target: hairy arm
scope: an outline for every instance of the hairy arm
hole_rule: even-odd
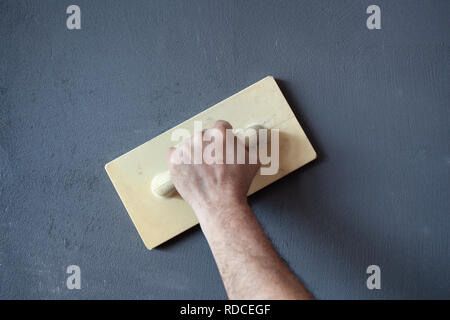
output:
[[[231,201],[226,201],[215,206],[196,210],[199,221],[213,253],[225,286],[229,298],[234,299],[311,299],[312,297],[283,262],[272,246],[255,217],[247,202]]]
[[[258,165],[244,164],[180,164],[180,158],[183,154],[192,152],[193,146],[201,140],[204,133],[197,133],[194,137],[185,141],[176,148],[169,150],[168,162],[172,180],[181,196],[190,204],[197,216],[212,251],[229,298],[234,299],[314,299],[311,295],[283,262],[272,246],[248,204],[246,196],[250,185],[259,167]],[[225,129],[231,129],[230,124],[224,121],[218,121],[211,130],[216,134],[225,134]],[[224,138],[224,152],[227,143]]]

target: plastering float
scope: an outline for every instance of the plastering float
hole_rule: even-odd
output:
[[[216,120],[227,120],[235,128],[245,128],[257,126],[266,128],[279,130],[279,169],[275,175],[264,175],[258,174],[254,179],[249,190],[249,195],[263,188],[316,158],[316,153],[287,102],[273,77],[269,76],[265,78],[156,137],[106,164],[105,168],[116,190],[146,247],[152,249],[197,224],[198,220],[189,205],[175,192],[167,170],[166,155],[169,147],[176,145],[177,141],[172,141],[172,132],[179,128],[186,128],[192,133],[194,129],[194,120],[202,121],[205,128],[212,126]]]

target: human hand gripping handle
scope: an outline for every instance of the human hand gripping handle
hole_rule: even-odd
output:
[[[259,164],[238,164],[235,158],[231,164],[224,164],[227,150],[236,150],[238,143],[242,143],[236,136],[232,139],[226,139],[227,131],[233,128],[228,122],[219,120],[215,123],[213,127],[204,131],[194,133],[193,137],[184,141],[176,147],[170,148],[168,154],[168,163],[171,180],[179,193],[183,198],[195,210],[197,209],[202,210],[208,206],[216,206],[225,201],[246,201],[247,193],[251,183],[259,168]],[[189,153],[191,159],[193,159],[193,150],[199,146],[202,155],[210,143],[203,141],[204,135],[214,136],[218,135],[222,135],[223,157],[223,163],[219,164],[215,163],[209,164],[205,161],[201,161],[201,164],[183,164],[182,157]],[[235,157],[238,152],[234,152]]]
[[[151,190],[154,195],[161,197],[169,197],[173,195],[176,189],[171,179],[169,170],[157,174],[152,180],[151,185]],[[244,130],[253,129],[256,134],[258,134],[258,130],[264,128],[263,125],[255,124],[248,127]]]

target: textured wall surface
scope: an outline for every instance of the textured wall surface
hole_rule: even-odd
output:
[[[226,298],[213,258],[198,226],[154,251],[146,250],[103,168],[104,164],[267,75],[274,75],[319,154],[318,160],[250,197],[256,214],[282,256],[318,298],[450,298],[450,205],[449,201],[450,135],[449,129],[450,85],[450,1],[375,1],[381,8],[382,30],[366,29],[366,8],[374,1],[261,1],[162,1],[14,1],[0,1],[0,298]],[[82,8],[82,29],[70,31],[66,28],[66,7],[74,2]],[[67,290],[65,268],[72,264],[80,265],[82,290]],[[366,268],[373,263],[381,267],[382,290],[368,290]]]

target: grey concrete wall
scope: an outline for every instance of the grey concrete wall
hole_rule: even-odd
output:
[[[225,292],[208,246],[198,226],[155,251],[146,251],[102,166],[109,161],[269,74],[275,76],[318,152],[318,160],[252,196],[250,200],[256,214],[282,256],[318,298],[450,298],[449,204],[450,1],[315,1],[156,1],[10,1],[0,2],[0,298],[226,298]],[[82,30],[67,31],[65,9],[74,2],[82,9]],[[366,28],[366,6],[376,3],[382,9],[382,30],[371,31]],[[82,290],[66,289],[66,267],[72,263],[81,267]],[[366,268],[373,263],[381,267],[382,290],[366,289]]]

